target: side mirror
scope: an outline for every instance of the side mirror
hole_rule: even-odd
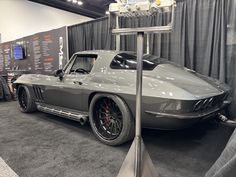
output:
[[[58,69],[60,70],[56,70],[54,73],[54,76],[57,77],[59,77],[60,80],[62,80],[64,75],[64,71],[62,69]]]

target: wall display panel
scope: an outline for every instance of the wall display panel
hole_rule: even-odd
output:
[[[0,47],[0,72],[6,73],[7,71],[11,69],[13,62],[11,58],[12,53],[11,49],[12,45],[11,47],[11,42],[6,42],[8,43],[1,44]]]
[[[47,74],[52,74],[53,71],[63,67],[68,59],[67,54],[67,30],[65,26],[61,28],[45,32],[39,33],[29,36],[13,41],[6,43],[0,44],[0,74],[5,74],[10,72],[13,70],[28,71],[28,73]]]
[[[3,72],[4,68],[4,63],[3,50],[2,48],[4,47],[0,46],[0,72]]]

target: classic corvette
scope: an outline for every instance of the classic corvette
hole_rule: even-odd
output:
[[[119,145],[131,139],[134,134],[135,108],[136,82],[136,55],[134,52],[112,51],[84,51],[75,53],[63,69],[56,71],[54,76],[50,76],[37,74],[27,74],[20,77],[14,82],[14,86],[17,90],[19,105],[21,112],[33,112],[37,110],[67,118],[79,121],[83,123],[89,120],[92,129],[97,138],[108,145]],[[151,55],[143,55],[143,86],[142,109],[142,127],[164,129],[170,130],[188,127],[200,121],[209,119],[213,117],[229,103],[229,98],[230,88],[217,80],[201,75],[191,70],[179,66],[164,59]]]

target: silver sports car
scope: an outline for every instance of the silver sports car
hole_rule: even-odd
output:
[[[23,75],[14,82],[14,86],[17,90],[19,105],[22,112],[32,112],[37,110],[53,114],[85,123],[88,118],[95,136],[104,143],[111,145],[116,145],[124,143],[133,137],[134,132],[135,110],[136,78],[136,55],[134,52],[112,51],[82,51],[74,54],[63,70],[56,70],[55,76],[51,76],[36,74],[31,74]],[[164,59],[151,55],[143,55],[143,88],[142,111],[142,127],[164,129],[170,130],[179,129],[190,126],[200,121],[213,117],[229,103],[229,96],[230,88],[217,80],[201,75],[191,70],[176,65]]]

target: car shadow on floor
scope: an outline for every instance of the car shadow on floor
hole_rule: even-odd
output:
[[[222,136],[226,135],[226,141],[227,143],[227,139],[231,134],[233,130],[233,129],[229,127],[225,127],[212,121],[210,122],[205,122],[197,124],[191,127],[179,130],[167,130],[149,129],[145,129],[147,128],[142,129],[142,136],[145,141],[149,144],[151,143],[154,146],[161,146],[159,145],[170,147],[182,146],[182,143],[184,143],[186,148],[191,148],[191,146],[197,146],[202,144],[200,143],[207,143],[204,141],[208,141],[208,137],[211,133],[218,132],[220,129],[220,134],[222,134]],[[83,133],[87,134],[92,135],[92,130],[88,121],[85,125],[81,125],[79,122],[72,120],[63,118],[45,113],[38,112],[37,114],[36,112],[38,118],[43,119],[47,121],[53,122],[65,127],[75,130],[82,129]],[[131,142],[126,143],[121,146],[126,146],[124,147],[130,146]]]

